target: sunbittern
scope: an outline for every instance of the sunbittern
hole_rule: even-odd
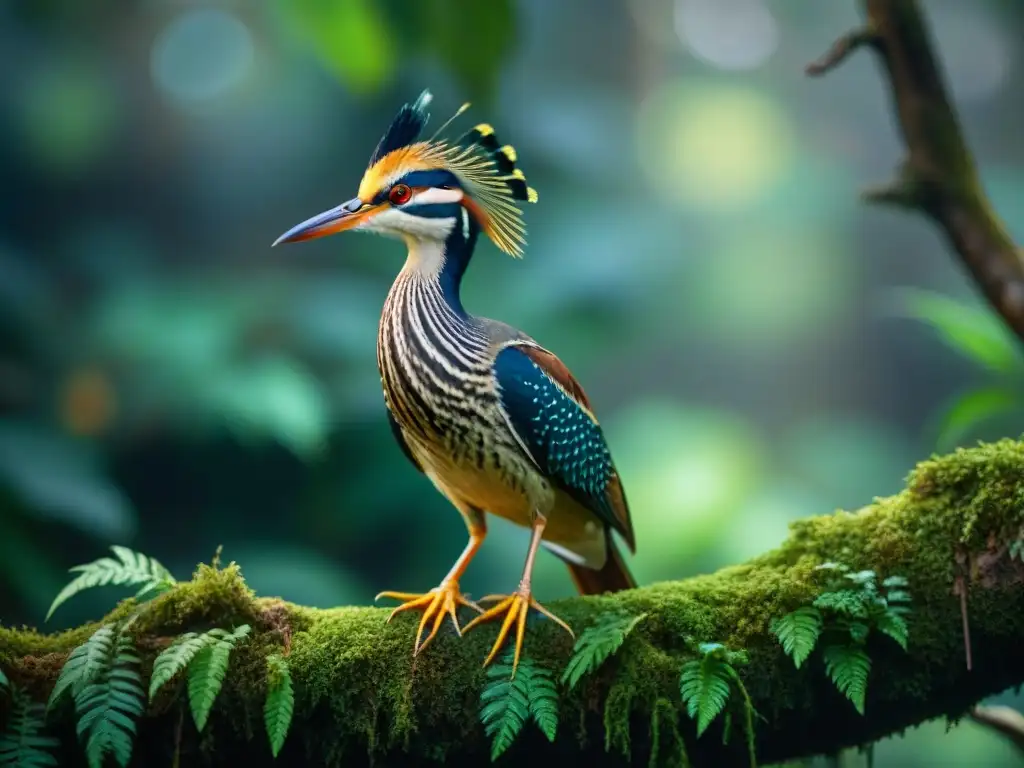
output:
[[[579,383],[556,356],[522,332],[503,323],[469,314],[460,301],[460,284],[481,230],[504,252],[518,258],[525,243],[525,227],[517,201],[537,202],[536,192],[526,184],[513,147],[500,144],[490,124],[479,124],[456,141],[420,140],[431,96],[426,90],[414,104],[404,105],[379,141],[354,198],[292,228],[274,243],[301,241],[349,230],[370,231],[404,240],[408,256],[385,301],[377,341],[378,365],[391,428],[405,455],[461,513],[469,529],[469,543],[438,587],[424,594],[385,592],[378,595],[404,601],[391,615],[410,609],[422,609],[413,654],[425,649],[448,614],[460,634],[456,608],[467,605],[481,612],[465,629],[504,615],[504,620],[485,666],[494,658],[514,625],[516,634],[513,674],[520,657],[528,610],[533,607],[571,632],[567,624],[533,600],[530,579],[539,544],[566,561],[579,592],[588,595],[636,586],[611,536],[614,528],[635,552],[634,534],[625,495],[600,426]],[[459,581],[485,538],[487,512],[533,529],[519,588],[510,595],[482,598],[501,601],[485,612],[461,593]]]

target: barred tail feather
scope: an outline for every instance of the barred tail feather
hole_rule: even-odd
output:
[[[603,567],[597,570],[573,563],[567,562],[570,574],[580,594],[585,595],[597,595],[606,592],[615,592],[637,588],[637,583],[625,563],[620,552],[609,534],[607,559]]]

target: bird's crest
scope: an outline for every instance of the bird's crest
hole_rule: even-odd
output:
[[[501,250],[513,256],[521,256],[526,234],[522,211],[516,201],[537,202],[537,191],[527,185],[523,172],[516,166],[517,154],[513,146],[500,144],[492,126],[486,123],[478,124],[452,143],[436,137],[470,106],[467,102],[425,142],[418,139],[430,116],[426,109],[433,97],[426,89],[415,102],[402,107],[378,143],[359,189],[360,198],[370,200],[411,171],[447,170],[457,177],[466,195],[466,206],[478,219],[484,231]]]

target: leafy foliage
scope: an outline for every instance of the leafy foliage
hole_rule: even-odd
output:
[[[75,698],[88,685],[98,678],[102,672],[106,663],[113,655],[116,633],[115,626],[105,624],[95,631],[86,642],[72,650],[64,664],[49,698],[48,707],[53,708],[67,691]]]
[[[792,657],[796,667],[799,668],[813,650],[822,630],[822,619],[820,610],[811,606],[799,608],[780,619],[773,620],[770,629],[779,639],[786,654]]]
[[[12,691],[10,711],[4,731],[0,735],[0,766],[7,768],[46,768],[59,765],[53,753],[59,742],[54,738],[43,735],[45,724],[45,711],[43,706],[32,701],[26,693],[15,687]]]
[[[273,756],[277,757],[282,747],[289,730],[294,710],[294,695],[291,675],[287,660],[279,654],[270,654],[267,659],[267,693],[264,709],[264,719]]]
[[[595,670],[620,648],[629,634],[638,623],[645,618],[646,614],[633,617],[615,613],[602,615],[593,626],[589,627],[581,634],[574,647],[573,655],[559,680],[564,684],[568,683],[569,689],[573,689],[585,675]]]
[[[88,588],[110,585],[142,585],[135,597],[152,596],[169,588],[175,583],[174,577],[155,559],[121,546],[114,545],[111,548],[117,558],[104,557],[87,564],[71,567],[70,572],[79,572],[79,575],[63,588],[51,605],[46,617],[48,620],[58,606],[73,596]]]
[[[75,695],[75,705],[78,718],[77,730],[79,737],[86,739],[85,752],[90,768],[103,768],[109,754],[123,768],[130,762],[136,730],[136,721],[144,710],[145,694],[138,668],[140,662],[131,636],[122,630],[110,647],[110,651],[94,678]]]
[[[860,714],[864,715],[867,683],[871,662],[867,654],[861,647],[836,644],[827,646],[824,650],[826,670],[840,692],[847,696]]]
[[[830,588],[818,595],[810,606],[804,606],[772,622],[771,631],[778,637],[785,653],[791,657],[797,669],[806,661],[822,636],[826,671],[837,687],[854,705],[859,713],[864,714],[867,681],[871,664],[864,647],[873,630],[892,639],[907,651],[910,630],[904,617],[910,612],[910,598],[907,579],[897,575],[889,576],[878,586],[876,573],[871,570],[852,572],[844,564],[828,562],[818,566],[816,570],[830,574]]]
[[[0,690],[6,690],[10,685],[9,681],[5,673],[0,668]]]
[[[508,653],[501,663],[493,666],[487,672],[488,681],[481,694],[481,708],[480,717],[487,734],[492,740],[492,762],[508,749],[527,721],[532,718],[548,739],[553,742],[556,736],[558,720],[558,695],[550,671],[522,657],[513,678],[512,655]]]
[[[222,629],[212,629],[203,636],[209,638],[188,665],[188,694],[190,706],[197,729],[201,732],[205,727],[214,702],[221,689],[229,664],[231,652],[237,643],[250,633],[250,625],[238,626],[232,633]]]
[[[177,674],[186,668],[200,650],[204,648],[210,640],[210,633],[202,633],[188,632],[177,638],[164,650],[154,660],[149,689],[149,698],[151,702],[158,691]]]
[[[986,308],[974,307],[941,295],[923,291],[909,291],[904,293],[902,304],[905,313],[932,326],[948,346],[994,373],[1000,381],[958,395],[944,409],[936,422],[937,441],[940,446],[950,446],[983,421],[1014,412],[1024,412],[1024,359],[1012,334],[998,315]]]

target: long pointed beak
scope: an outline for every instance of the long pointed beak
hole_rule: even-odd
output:
[[[360,198],[354,198],[345,203],[317,215],[295,226],[283,234],[273,243],[272,247],[282,243],[302,241],[322,237],[351,229],[374,214],[378,209],[372,206],[365,205]]]

